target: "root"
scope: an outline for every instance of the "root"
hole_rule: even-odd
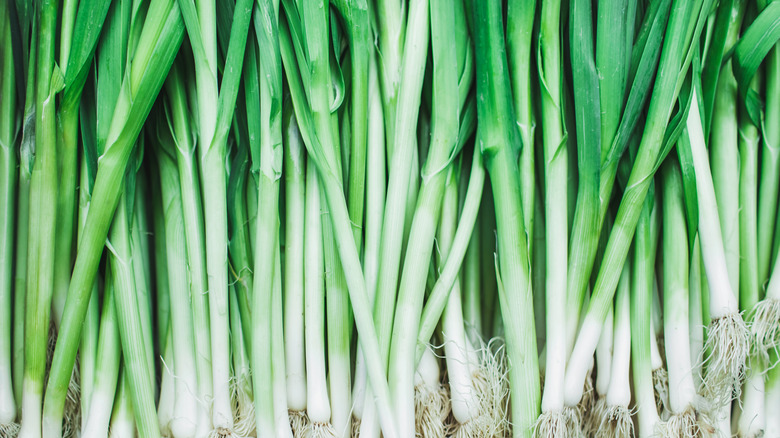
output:
[[[589,437],[595,436],[600,427],[603,418],[607,409],[606,395],[601,395],[594,404],[592,409],[582,412],[581,410],[582,432]]]
[[[416,437],[425,438],[445,438],[445,422],[450,412],[448,408],[449,402],[449,397],[443,385],[439,384],[435,387],[422,383],[415,386],[415,433]]]
[[[337,437],[337,433],[331,424],[327,423],[312,422],[307,425],[304,431],[304,438],[333,438]]]
[[[250,435],[243,435],[236,433],[236,431],[224,427],[220,427],[212,430],[209,434],[209,438],[245,438]]]
[[[74,367],[66,395],[64,410],[63,438],[69,438],[76,437],[81,427],[80,379],[80,375],[78,362]]]
[[[766,361],[769,359],[769,352],[780,347],[780,300],[768,298],[758,303],[754,308],[751,317],[752,322],[751,327],[751,334],[753,338],[755,353]]]
[[[710,419],[705,415],[699,412],[692,407],[688,407],[685,411],[680,414],[674,414],[665,422],[661,424],[660,434],[661,438],[707,438],[717,436],[717,432]]]
[[[580,424],[579,413],[576,408],[569,407],[565,407],[562,411],[542,413],[537,422],[534,429],[534,436],[537,438],[579,438],[584,436],[579,428]]]
[[[627,407],[621,406],[609,406],[604,410],[600,425],[595,435],[596,438],[628,438],[634,436],[634,427],[630,412]]]
[[[350,436],[352,438],[356,438],[359,436],[360,432],[361,423],[361,419],[354,416],[352,418]],[[298,436],[294,434],[294,438]]]
[[[669,389],[668,374],[665,368],[662,367],[652,371],[653,383],[657,410],[660,417],[665,418],[669,411]]]
[[[245,379],[237,376],[232,378],[230,383],[231,389],[231,394],[232,408],[234,420],[234,433],[240,436],[248,437],[254,433],[256,428],[255,413],[255,408],[251,392],[248,388],[249,383],[241,383],[249,381],[248,377]]]
[[[741,314],[735,313],[713,320],[708,329],[708,335],[704,350],[711,352],[704,362],[706,369],[702,391],[705,396],[717,404],[725,404],[739,397],[742,383],[745,377],[745,364],[750,351],[750,334]]]
[[[304,435],[309,422],[308,416],[305,411],[288,410],[288,416],[292,432],[293,438],[303,438]],[[353,417],[353,426],[356,420]],[[355,432],[353,436],[357,436],[357,432]]]
[[[497,340],[493,340],[486,344],[484,342],[477,351],[478,361],[472,375],[472,381],[477,397],[479,415],[464,423],[453,422],[452,436],[456,438],[477,437],[503,437],[509,435],[511,428],[508,419],[509,405],[509,388],[505,362],[506,358],[504,349],[500,346],[493,348]]]
[[[0,438],[16,438],[18,435],[21,426],[17,423],[7,423],[5,424],[0,424]]]
[[[579,412],[579,418],[584,419],[592,413],[596,407],[597,403],[597,395],[593,383],[592,373],[588,373],[585,380],[582,397],[577,407]],[[598,428],[598,422],[595,427]]]

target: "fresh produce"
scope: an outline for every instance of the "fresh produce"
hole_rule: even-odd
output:
[[[0,438],[259,438],[715,437],[780,437],[780,10],[780,2],[765,0],[151,0],[7,0],[0,2]]]

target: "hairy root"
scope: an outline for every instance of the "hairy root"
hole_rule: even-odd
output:
[[[600,425],[595,435],[596,438],[628,438],[634,436],[634,427],[630,412],[626,406],[608,406],[603,413]]]
[[[565,407],[562,411],[542,413],[537,422],[534,429],[534,436],[537,438],[580,438],[585,436],[580,429],[580,422],[579,413],[576,408],[569,407]]]
[[[74,367],[66,395],[64,410],[63,438],[71,438],[77,436],[77,432],[81,430],[81,425],[80,380],[79,367],[77,363]]]
[[[745,364],[750,351],[750,334],[747,326],[740,313],[733,313],[711,321],[704,350],[711,352],[704,362],[706,370],[703,382],[702,392],[709,399],[718,404],[724,404],[739,396],[741,389],[741,385],[745,377]]]
[[[680,414],[672,414],[668,420],[661,424],[660,434],[661,438],[706,438],[718,436],[716,430],[709,418],[692,407],[690,407]]]
[[[333,438],[337,437],[337,433],[333,427],[330,423],[310,422],[304,430],[304,438]]]
[[[7,423],[5,424],[0,424],[0,438],[16,438],[18,435],[21,426],[17,423]]]
[[[293,438],[303,438],[305,432],[308,425],[309,421],[306,411],[288,410],[288,416],[292,432]],[[353,426],[356,420],[353,417]],[[353,432],[356,434],[353,436],[358,436],[356,432]]]
[[[449,415],[449,397],[443,385],[439,384],[433,386],[422,383],[415,386],[415,433],[416,437],[425,438],[445,438],[445,423]]]
[[[579,413],[579,418],[584,419],[592,413],[596,407],[597,403],[597,393],[594,387],[592,374],[590,371],[586,376],[583,389],[582,398],[577,406]]]
[[[652,371],[652,375],[655,397],[658,414],[664,419],[669,414],[669,383],[667,370],[663,367],[661,367]]]
[[[763,359],[768,360],[770,351],[780,347],[780,300],[768,298],[758,303],[754,308],[751,317],[751,333],[756,354]]]
[[[254,402],[250,388],[249,377],[244,378],[237,376],[232,378],[230,382],[231,390],[231,401],[234,420],[234,433],[238,436],[251,436],[255,431],[256,427]]]
[[[601,424],[604,414],[607,409],[606,395],[601,395],[593,405],[592,409],[583,412],[581,411],[581,428],[584,435],[590,437],[595,436]]]

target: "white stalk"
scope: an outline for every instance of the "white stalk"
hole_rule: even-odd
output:
[[[415,372],[414,380],[415,390],[415,409],[416,421],[415,428],[416,435],[428,438],[445,438],[445,423],[447,411],[445,405],[446,401],[440,381],[440,370],[438,360],[429,346],[424,352]]]
[[[705,286],[702,278],[701,253],[699,237],[695,236],[694,245],[692,256],[690,270],[689,291],[689,315],[690,361],[694,383],[697,388],[701,385],[702,378],[701,359],[703,352],[704,339],[702,307],[702,295]]]
[[[625,263],[621,274],[616,293],[613,352],[609,387],[606,397],[606,405],[601,417],[600,424],[596,433],[596,438],[620,438],[633,436],[633,425],[628,405],[631,400],[631,395],[629,375],[631,351],[630,282],[630,263]]]
[[[704,266],[707,276],[709,288],[709,308],[711,320],[706,350],[710,352],[706,360],[707,372],[704,385],[709,392],[718,393],[728,400],[731,396],[731,388],[739,388],[744,375],[744,364],[749,351],[749,336],[747,327],[739,312],[737,300],[728,277],[728,271],[718,215],[717,205],[696,95],[694,90],[687,122],[696,180],[699,212],[699,232]]]
[[[282,316],[283,311],[281,253],[278,244],[275,248],[274,267],[272,327],[273,336],[272,341],[272,371],[274,375],[274,401],[276,438],[293,438],[293,433],[291,427],[287,408],[289,404],[286,387],[285,339],[283,331],[284,324]]]
[[[780,410],[780,367],[774,366],[768,373],[765,385],[765,412],[770,413],[769,415],[766,415],[766,429],[765,427],[766,438],[780,438],[780,415],[776,415]]]
[[[304,332],[304,253],[305,171],[306,165],[303,144],[296,124],[290,123],[296,128],[289,130],[290,140],[285,143],[284,173],[286,217],[285,221],[284,306],[284,343],[286,370],[287,408],[293,411],[304,411],[306,407],[306,374]]]
[[[739,436],[743,438],[754,438],[763,437],[766,425],[765,404],[765,384],[764,380],[765,376],[763,365],[758,365],[752,371],[750,376],[744,384],[742,404],[737,426]],[[777,416],[779,412],[772,412],[771,415]]]
[[[307,399],[307,411],[311,423],[329,424],[331,415],[327,387],[324,330],[325,326],[324,315],[324,271],[322,231],[320,213],[320,201],[318,180],[313,162],[309,160],[307,168],[305,218],[305,227],[304,304],[304,328],[306,347]]]
[[[158,405],[158,420],[160,427],[161,435],[169,435],[171,432],[171,423],[174,417],[176,396],[175,367],[175,363],[172,333],[172,326],[169,325],[168,335],[166,337],[167,341],[163,355],[163,372]],[[124,372],[122,372],[119,378],[125,380]],[[117,398],[121,395],[117,393]],[[113,416],[112,418],[112,428],[113,426]],[[117,332],[117,341],[119,340]],[[124,384],[120,382],[120,386]]]
[[[631,394],[629,381],[630,359],[631,355],[630,318],[630,263],[625,263],[617,291],[615,311],[613,353],[610,374],[609,388],[606,395],[608,406],[617,406],[628,407],[631,400]]]
[[[604,324],[604,328],[601,334],[596,351],[596,362],[597,368],[596,383],[595,387],[596,391],[599,396],[606,396],[609,386],[611,372],[613,349],[614,321],[614,310],[610,309]]]
[[[128,377],[126,373],[122,370],[119,380],[116,399],[114,401],[114,407],[111,419],[109,438],[136,438],[136,431],[132,403],[130,398]]]

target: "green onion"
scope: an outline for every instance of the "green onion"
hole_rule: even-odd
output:
[[[17,433],[16,426],[17,409],[12,378],[12,341],[13,337],[12,300],[14,226],[16,215],[17,157],[14,148],[18,131],[16,121],[17,112],[16,103],[15,74],[11,35],[11,9],[9,4],[4,4],[0,17],[0,44],[4,47],[0,61],[0,112],[0,188],[0,206],[6,213],[0,220],[0,431],[9,435]]]

